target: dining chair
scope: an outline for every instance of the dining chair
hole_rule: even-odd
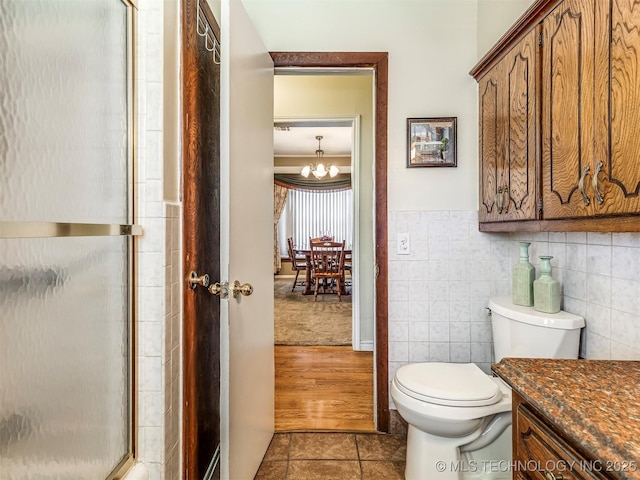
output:
[[[345,249],[344,260],[344,266],[343,288],[346,293],[346,287],[352,283],[352,250],[346,251]],[[345,279],[347,272],[349,275],[349,280]]]
[[[287,240],[288,248],[288,253],[291,261],[292,269],[295,273],[295,278],[292,287],[292,293],[298,283],[298,278],[300,271],[306,271],[307,268],[306,257],[297,255],[294,247],[293,238],[289,237]],[[300,285],[304,285],[304,282],[300,282]]]
[[[344,251],[345,241],[339,242],[328,241],[324,242],[314,242],[311,238],[310,241],[312,275],[315,280],[314,301],[316,301],[321,282],[322,284],[323,293],[327,293],[328,288],[330,293],[337,293],[339,302],[341,302],[344,274]]]

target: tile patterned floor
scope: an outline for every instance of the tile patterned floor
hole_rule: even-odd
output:
[[[406,449],[406,435],[392,434],[387,435],[374,433],[368,434],[342,433],[276,433],[273,438],[257,474],[254,480],[403,480]]]

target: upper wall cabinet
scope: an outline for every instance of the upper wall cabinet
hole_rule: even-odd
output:
[[[481,222],[490,222],[510,220],[535,219],[537,202],[535,166],[536,96],[536,58],[537,36],[535,31],[531,31],[479,80],[479,129],[480,133],[479,144],[481,171],[480,181],[479,218]]]
[[[595,125],[596,136],[604,134],[605,142],[596,141],[595,157],[591,167],[593,189],[591,193],[595,214],[640,213],[640,3],[636,1],[618,0],[610,3],[597,1],[595,42],[596,46],[596,85],[595,98],[605,100],[596,102]]]
[[[531,7],[470,73],[479,81],[480,191],[479,219],[483,230],[543,230],[640,231],[640,79],[640,2],[628,0],[538,0]]]
[[[638,213],[640,205],[640,140],[637,133],[640,126],[640,36],[640,4],[622,0],[606,1],[580,0],[564,0],[543,20],[542,105],[542,189],[544,210],[543,218],[550,219],[631,213]]]
[[[542,190],[544,218],[565,218],[592,214],[592,206],[589,199],[587,177],[594,159],[594,103],[594,74],[595,70],[593,48],[594,0],[564,0],[543,20],[542,53]],[[603,131],[599,140],[605,142],[605,135]]]

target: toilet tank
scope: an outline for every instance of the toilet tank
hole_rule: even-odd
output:
[[[491,313],[495,361],[498,362],[504,357],[553,358],[561,358],[574,359],[578,358],[579,349],[580,331],[585,325],[584,318],[563,311],[553,314],[544,313],[536,311],[531,307],[518,306],[513,304],[510,297],[498,297],[490,299],[488,307]]]

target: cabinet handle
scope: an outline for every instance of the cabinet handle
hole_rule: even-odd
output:
[[[598,188],[598,175],[603,167],[603,163],[601,160],[596,166],[595,170],[593,175],[592,184],[594,190],[594,194],[599,205],[603,204],[604,200],[603,196],[600,192]]]
[[[503,196],[502,187],[497,188],[496,198],[496,202],[499,214],[502,214],[503,210]]]
[[[561,474],[555,475],[550,471],[546,470],[544,475],[546,480],[563,480],[563,475]]]
[[[590,202],[590,201],[589,197],[585,194],[584,187],[584,181],[586,176],[589,172],[589,167],[588,165],[584,167],[583,171],[578,183],[579,190],[582,196],[583,202],[585,206],[589,206]]]
[[[503,206],[503,211],[505,214],[508,213],[510,201],[510,198],[508,185],[504,185],[503,188],[503,195],[506,194],[506,203],[507,204],[503,203],[504,207]]]

